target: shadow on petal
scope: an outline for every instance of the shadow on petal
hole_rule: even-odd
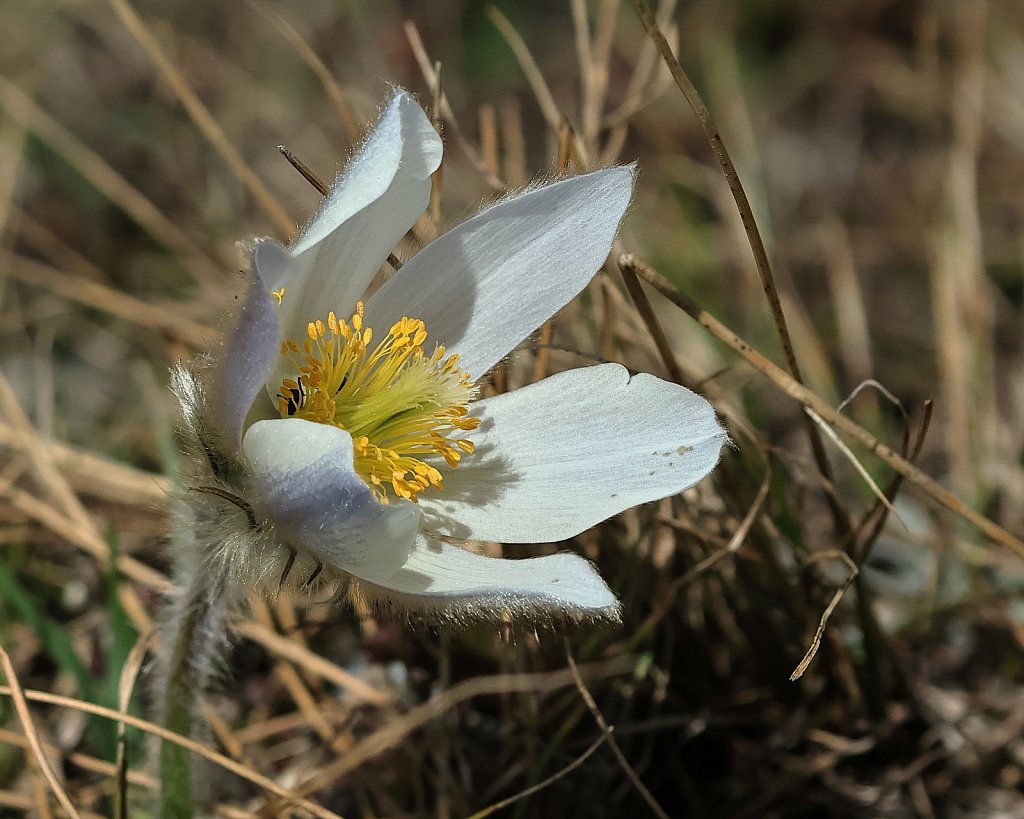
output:
[[[579,555],[563,553],[521,560],[508,560],[484,556],[420,533],[405,566],[393,572],[363,570],[352,573],[359,579],[361,592],[370,600],[393,605],[411,612],[456,619],[460,618],[491,619],[510,614],[534,618],[554,615],[582,619],[619,619],[619,602],[592,565]]]
[[[506,458],[501,457],[495,445],[478,444],[476,451],[460,463],[458,467],[445,473],[442,490],[422,495],[420,505],[424,515],[424,527],[436,535],[465,541],[473,539],[470,528],[458,520],[458,514],[467,505],[485,509],[494,509],[496,514],[500,514],[501,499],[520,481],[521,475]],[[483,438],[493,422],[486,418],[477,430]]]

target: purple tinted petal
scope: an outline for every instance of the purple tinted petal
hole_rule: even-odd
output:
[[[254,273],[251,277],[250,286],[245,305],[241,309],[236,325],[226,338],[225,353],[213,398],[222,434],[231,445],[236,446],[240,443],[244,420],[256,396],[263,387],[279,353],[279,334],[276,307],[260,277]]]
[[[353,446],[348,432],[334,426],[291,418],[256,422],[246,431],[243,448],[256,484],[260,514],[272,522],[278,540],[297,549],[306,549],[331,566],[354,573],[391,573],[404,564],[410,553],[421,516],[416,505],[404,500],[384,505],[378,502],[353,468]]]

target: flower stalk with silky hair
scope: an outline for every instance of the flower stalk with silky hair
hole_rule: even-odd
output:
[[[431,175],[441,163],[442,143],[419,105],[400,90],[296,241],[287,249],[270,240],[254,241],[248,297],[215,365],[178,369],[173,379],[197,462],[178,526],[177,595],[168,622],[167,725],[188,734],[190,709],[179,695],[202,690],[224,637],[223,614],[251,590],[350,588],[366,598],[436,617],[618,618],[618,600],[589,562],[571,551],[518,561],[485,557],[463,546],[476,541],[531,543],[563,541],[629,507],[677,493],[699,482],[716,464],[726,436],[705,399],[675,384],[610,363],[563,372],[508,394],[482,398],[479,387],[489,370],[580,292],[604,263],[632,196],[634,168],[614,167],[536,187],[499,202],[430,243],[368,298],[364,292],[389,253],[428,206]],[[186,769],[165,751],[165,764]]]

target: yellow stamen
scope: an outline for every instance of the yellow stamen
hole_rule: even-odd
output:
[[[271,295],[277,304],[279,305],[282,303],[285,293],[285,288],[281,288],[276,290],[271,291]]]
[[[422,348],[428,333],[422,320],[404,317],[393,325],[386,336],[371,348],[373,329],[364,325],[364,305],[360,301],[349,321],[339,320],[333,311],[328,314],[326,324],[319,320],[307,324],[303,346],[289,339],[281,345],[281,352],[294,366],[298,376],[284,379],[277,395],[280,415],[335,425],[349,431],[353,441],[355,469],[381,502],[389,502],[389,495],[415,501],[426,488],[442,489],[443,476],[433,462],[455,468],[463,457],[474,452],[473,442],[453,435],[477,428],[481,419],[470,416],[467,406],[478,391],[469,374],[459,369],[457,353],[445,357],[445,347],[439,344],[429,356]]]

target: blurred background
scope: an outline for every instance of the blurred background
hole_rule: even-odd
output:
[[[315,600],[253,601],[209,708],[210,747],[343,816],[467,816],[507,799],[500,816],[1024,816],[1024,561],[948,512],[866,450],[823,437],[831,478],[817,467],[800,405],[653,290],[653,313],[638,311],[613,260],[584,295],[501,367],[495,387],[522,385],[547,373],[606,359],[681,380],[713,400],[736,445],[710,480],[681,496],[625,513],[568,543],[504,548],[510,558],[569,548],[591,557],[624,603],[623,624],[580,627],[557,623],[433,627],[360,608],[332,609]],[[217,348],[217,335],[244,289],[239,241],[268,234],[284,242],[316,206],[318,193],[277,151],[283,144],[325,181],[334,177],[395,84],[434,110],[436,63],[445,100],[436,112],[447,144],[436,230],[450,227],[502,192],[558,171],[639,161],[637,195],[616,249],[639,255],[769,359],[785,364],[739,214],[698,121],[656,56],[631,3],[591,0],[568,2],[176,2],[7,0],[0,5],[0,640],[20,687],[112,707],[140,674],[131,711],[146,716],[146,640],[166,586],[167,492],[179,467],[175,402],[165,384],[173,363]],[[806,385],[843,412],[895,449],[922,437],[917,464],[971,507],[1017,535],[1024,533],[1024,304],[1024,7],[1012,2],[697,1],[662,4],[657,15],[729,148],[767,247]],[[82,816],[112,814],[117,726],[65,702],[31,706],[39,746]],[[50,815],[52,798],[11,698],[0,695],[0,816]],[[242,777],[211,773],[215,816],[305,816]],[[133,728],[127,741],[131,816],[153,815],[152,744]],[[816,654],[801,679],[790,682],[829,604],[838,598]],[[897,498],[888,521],[865,476]],[[672,357],[654,343],[653,325],[664,329]]]

